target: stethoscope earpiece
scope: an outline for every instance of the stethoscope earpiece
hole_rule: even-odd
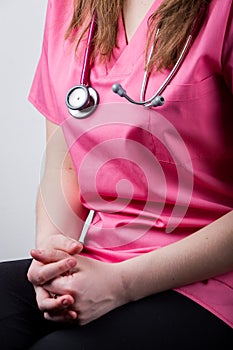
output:
[[[156,107],[161,106],[164,104],[165,100],[163,96],[157,95],[151,100],[145,101],[136,101],[127,95],[126,91],[122,86],[121,84],[117,83],[116,83],[112,85],[112,91],[120,96],[125,98],[130,102],[137,105],[141,105],[145,107]]]
[[[99,98],[97,93],[95,89],[94,88],[83,85],[80,84],[71,88],[68,92],[66,98],[66,104],[68,108],[70,114],[74,117],[79,119],[88,117],[90,115],[94,112],[97,107]]]
[[[125,91],[119,83],[116,83],[112,85],[112,91],[122,97],[125,97],[126,93],[126,89]]]
[[[165,100],[163,96],[157,95],[159,96],[157,96],[151,101],[150,105],[154,107],[161,106],[164,104]]]

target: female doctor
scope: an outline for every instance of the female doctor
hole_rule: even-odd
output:
[[[185,349],[220,347],[224,349],[233,348],[233,146],[233,101],[232,96],[233,78],[233,5],[232,0],[151,0],[85,1],[49,0],[48,4],[42,52],[28,100],[46,117],[47,143],[45,169],[38,193],[37,206],[36,247],[31,253],[33,259],[0,263],[0,319],[1,349],[135,349],[169,349],[173,346]],[[84,223],[90,211],[92,218],[85,237],[81,235]]]

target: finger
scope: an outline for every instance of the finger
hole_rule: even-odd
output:
[[[43,312],[56,313],[62,312],[74,304],[74,299],[72,296],[68,295],[59,296],[55,299],[51,297],[51,293],[42,287],[36,287],[35,289],[36,293],[36,297],[39,309]]]
[[[66,311],[60,314],[55,314],[48,312],[44,312],[44,318],[47,320],[54,322],[69,322],[73,321],[77,319],[77,313],[74,311],[70,310],[66,310]]]
[[[39,287],[35,287],[36,297],[37,302],[39,309],[40,307],[40,305],[43,300],[50,297],[50,293],[47,291],[42,287],[38,286]]]
[[[33,258],[38,261],[44,263],[42,264],[47,264],[52,262],[56,262],[70,257],[69,253],[67,253],[63,251],[55,249],[32,249],[30,253],[31,253],[32,258]]]
[[[71,286],[72,284],[73,275],[71,274],[67,275],[62,275],[44,284],[44,287],[48,292],[53,293],[53,291],[57,291],[55,292],[59,295],[69,295],[74,296],[75,294]]]
[[[72,306],[74,302],[74,300],[70,295],[66,295],[60,296],[55,299],[51,298],[50,294],[47,290],[42,287],[36,287],[35,289],[36,291],[37,301],[39,309],[44,313],[45,320],[46,319],[55,322],[69,322],[75,320],[77,317],[77,313],[73,310],[68,310],[68,308]]]
[[[43,298],[39,303],[39,308],[42,312],[46,312],[53,313],[55,314],[65,310],[71,306],[73,305],[74,301],[73,297],[69,295],[62,295],[64,296],[59,296],[56,298],[49,297],[47,298]]]
[[[69,258],[56,262],[47,264],[43,266],[36,272],[31,277],[30,281],[36,286],[41,286],[47,282],[65,273],[69,272],[76,264],[76,259],[74,258]]]
[[[51,244],[54,248],[59,250],[64,251],[70,254],[77,254],[81,252],[83,248],[83,244],[80,242],[76,240],[69,237],[65,236],[61,234],[56,234],[58,235],[51,236]]]

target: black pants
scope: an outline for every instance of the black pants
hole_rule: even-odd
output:
[[[224,350],[233,348],[233,330],[209,312],[189,299],[173,291],[169,291],[148,297],[136,302],[130,303],[114,310],[94,321],[84,326],[70,326],[46,321],[37,307],[33,286],[28,282],[26,274],[31,261],[30,259],[0,263],[0,350],[7,350],[92,350],[110,350],[177,349],[219,349]]]

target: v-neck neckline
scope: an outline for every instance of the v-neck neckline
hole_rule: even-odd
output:
[[[123,19],[123,14],[119,15],[118,28],[118,32],[117,41],[118,45],[113,50],[111,60],[105,63],[105,72],[104,74],[106,78],[113,77],[124,76],[129,75],[132,71],[134,64],[138,59],[140,57],[145,54],[147,32],[148,26],[147,28],[148,19],[159,6],[163,0],[155,0],[140,23],[136,30],[128,43]],[[103,75],[99,72],[101,74],[97,74],[99,77]],[[121,68],[124,62],[124,69]]]
[[[124,18],[123,9],[122,9],[120,17],[121,24],[122,28],[121,28],[123,32],[125,41],[125,45],[128,46],[132,43],[131,42],[135,40],[134,37],[138,35],[136,34],[140,31],[141,27],[144,27],[146,21],[146,28],[148,20],[154,11],[154,6],[155,8],[156,4],[161,2],[163,0],[155,0],[146,12],[145,16],[142,19],[131,37],[130,40],[128,39],[126,31],[125,23]]]

